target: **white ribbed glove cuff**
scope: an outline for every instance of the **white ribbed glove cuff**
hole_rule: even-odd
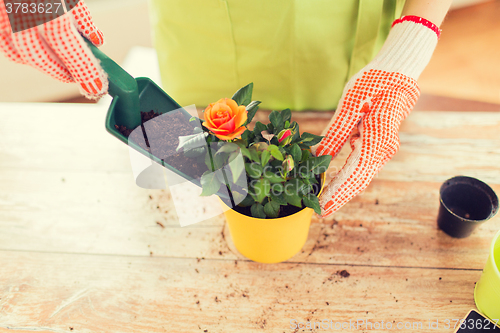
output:
[[[436,46],[440,35],[440,30],[436,25],[427,20],[417,16],[404,16],[394,22],[388,37],[379,53],[375,58],[367,67],[371,69],[383,70],[389,72],[397,72],[417,80],[420,75],[429,62]]]

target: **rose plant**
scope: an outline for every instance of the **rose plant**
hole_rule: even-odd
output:
[[[192,157],[204,162],[208,169],[201,178],[202,195],[207,196],[219,193],[224,186],[228,191],[233,209],[240,207],[250,207],[251,215],[256,218],[276,218],[284,216],[283,207],[290,205],[300,208],[309,207],[320,215],[321,211],[317,195],[320,187],[318,176],[326,171],[332,157],[328,155],[315,157],[311,152],[310,147],[320,142],[323,137],[307,133],[300,134],[299,125],[291,119],[291,111],[287,109],[280,111],[272,111],[269,115],[269,123],[256,122],[252,129],[248,126],[256,114],[260,101],[251,101],[253,87],[252,83],[237,91],[231,99],[225,98],[209,105],[203,112],[204,121],[201,127],[196,127],[193,135],[180,137],[178,150],[183,149],[186,156]]]

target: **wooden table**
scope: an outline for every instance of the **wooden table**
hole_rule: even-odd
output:
[[[0,332],[236,332],[298,332],[296,324],[325,320],[323,325],[340,328],[338,323],[361,321],[359,331],[382,331],[377,325],[421,325],[405,331],[418,332],[454,331],[445,325],[463,317],[474,306],[473,291],[487,257],[490,242],[500,225],[498,216],[481,226],[467,239],[453,239],[437,229],[438,190],[444,179],[461,174],[479,177],[500,193],[500,112],[413,112],[401,127],[401,150],[374,180],[366,191],[346,205],[331,218],[313,220],[308,240],[301,253],[284,263],[269,265],[248,261],[234,250],[223,216],[188,227],[180,228],[168,190],[147,190],[136,187],[132,176],[127,147],[106,133],[103,126],[105,109],[98,105],[40,104],[0,104],[0,306]],[[303,130],[318,133],[327,124],[331,113],[293,114]],[[341,165],[349,150],[344,150],[331,168]],[[429,322],[438,320],[439,329],[429,329]],[[340,276],[344,269],[350,277]],[[329,331],[317,329],[305,332]]]

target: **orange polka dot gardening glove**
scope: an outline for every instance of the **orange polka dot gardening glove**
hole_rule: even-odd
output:
[[[7,0],[0,0],[0,50],[10,59],[15,62],[32,66],[60,81],[67,82],[77,82],[83,95],[90,99],[97,99],[106,94],[108,89],[108,81],[105,73],[81,36],[84,36],[97,46],[101,46],[104,41],[102,32],[95,27],[88,9],[83,0],[66,0],[62,1],[32,0],[23,1]]]
[[[350,79],[345,88],[337,110],[328,127],[324,138],[315,149],[317,156],[329,154],[335,157],[349,138],[352,151],[343,167],[327,186],[320,197],[320,202],[323,217],[329,216],[366,188],[377,173],[383,166],[399,149],[399,138],[398,133],[400,124],[408,115],[414,106],[419,96],[419,88],[416,81],[429,61],[436,46],[440,32],[439,28],[427,20],[414,16],[405,16],[395,21],[384,46],[374,60]]]

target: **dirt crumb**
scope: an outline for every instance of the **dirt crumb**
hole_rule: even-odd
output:
[[[338,271],[337,274],[344,278],[348,278],[350,275],[350,273],[346,270],[341,270],[343,271]]]

